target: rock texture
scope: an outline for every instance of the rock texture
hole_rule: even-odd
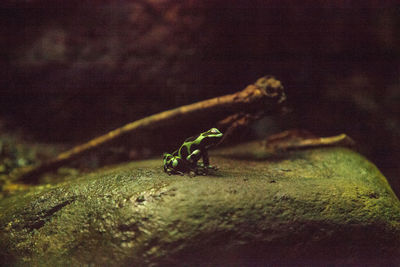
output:
[[[0,262],[9,264],[72,265],[88,264],[122,266],[185,264],[249,265],[271,263],[311,263],[315,264],[336,263],[350,263],[395,264],[400,255],[400,203],[389,186],[385,178],[374,165],[358,154],[348,149],[336,148],[301,151],[275,156],[265,154],[257,142],[239,147],[220,150],[211,157],[211,161],[220,167],[219,171],[210,175],[191,178],[187,176],[169,176],[162,172],[160,159],[128,163],[70,179],[55,185],[43,185],[32,188],[27,192],[3,199],[0,203]]]

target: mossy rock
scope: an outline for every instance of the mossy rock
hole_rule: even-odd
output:
[[[342,264],[368,263],[379,264],[396,264],[400,255],[400,203],[384,177],[374,165],[356,152],[343,148],[330,148],[291,152],[275,156],[265,154],[257,142],[217,151],[211,156],[212,163],[218,165],[220,170],[207,176],[169,176],[162,171],[162,159],[133,162],[101,170],[54,185],[32,187],[29,191],[5,198],[0,203],[0,258],[2,262],[14,265],[24,264],[35,265],[76,265],[87,264],[119,266],[160,265],[253,265],[271,263],[288,264],[292,263],[313,264],[337,263]]]

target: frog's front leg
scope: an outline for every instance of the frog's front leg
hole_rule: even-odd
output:
[[[209,158],[208,151],[206,150],[204,150],[202,154],[203,162],[203,167],[207,169],[211,169],[215,170],[219,169],[215,166],[211,166],[209,163]]]
[[[199,149],[195,149],[197,150],[194,150],[191,154],[186,157],[186,160],[192,164],[196,164],[200,157],[201,151]]]
[[[204,150],[202,154],[203,162],[204,166],[207,167],[209,166],[209,158],[207,150]]]

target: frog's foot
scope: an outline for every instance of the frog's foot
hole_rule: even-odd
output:
[[[169,169],[165,171],[169,176],[174,175],[179,175],[183,176],[184,174],[183,172],[175,170],[171,170]]]
[[[199,168],[204,168],[205,166],[203,162],[198,162],[196,167]]]
[[[219,168],[216,166],[208,165],[206,168],[210,170],[215,170],[216,172]]]
[[[206,169],[200,168],[202,169],[197,169],[195,173],[198,175],[203,175],[204,176],[208,174],[208,173],[207,169]]]
[[[216,166],[208,165],[204,165],[204,163],[203,162],[199,162],[197,165],[198,169],[199,168],[210,170],[217,170],[220,169]]]
[[[207,175],[209,173],[209,169],[206,167],[202,166],[198,166],[192,171],[194,171],[196,175]]]

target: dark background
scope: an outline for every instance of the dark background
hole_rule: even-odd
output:
[[[2,131],[23,133],[23,137],[33,142],[62,143],[66,144],[79,143],[129,122],[160,111],[223,94],[236,92],[265,74],[271,74],[283,81],[293,113],[258,123],[258,133],[247,132],[238,138],[242,141],[286,129],[301,128],[323,136],[334,135],[345,132],[358,142],[360,151],[376,164],[387,177],[395,191],[400,192],[399,164],[400,154],[400,121],[399,117],[400,89],[399,61],[400,45],[400,10],[397,5],[385,3],[340,1],[335,4],[328,4],[323,1],[295,4],[283,1],[158,1],[152,0],[130,1],[2,1],[0,12],[0,53],[1,59],[0,76],[0,117]],[[184,134],[191,129],[175,129]]]

